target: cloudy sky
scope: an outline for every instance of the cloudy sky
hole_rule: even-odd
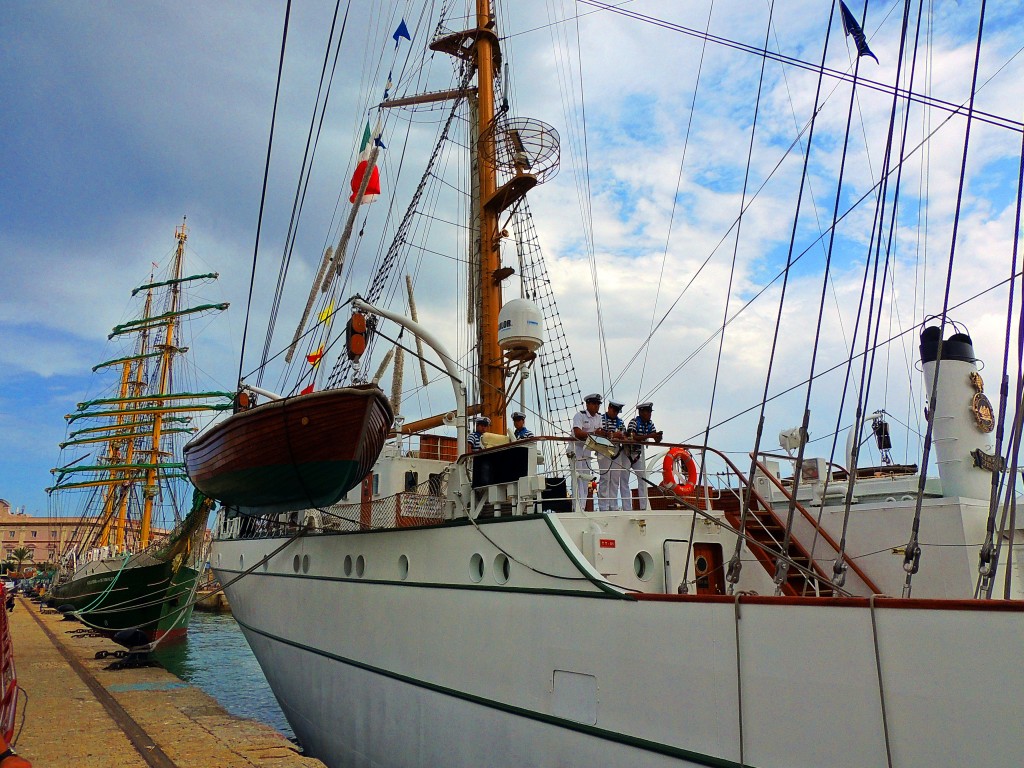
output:
[[[582,390],[610,393],[630,404],[654,398],[656,422],[680,440],[704,433],[711,404],[712,442],[741,457],[750,447],[766,376],[795,213],[818,76],[808,68],[767,60],[737,47],[685,33],[696,29],[755,49],[764,47],[770,4],[754,0],[620,3],[627,16],[583,2],[519,0],[499,4],[513,113],[554,125],[562,140],[560,173],[529,196]],[[173,252],[175,226],[188,215],[192,265],[222,276],[203,298],[233,304],[222,318],[204,324],[193,350],[209,384],[230,390],[237,379],[284,17],[284,2],[80,3],[15,1],[5,4],[0,66],[3,171],[0,175],[0,431],[6,450],[0,469],[0,498],[43,514],[67,414],[91,390],[90,366],[107,359],[106,334],[131,311],[129,292]],[[809,372],[840,165],[847,146],[837,228],[815,372],[841,365],[850,348],[876,208],[872,190],[882,176],[892,99],[885,89],[859,85],[852,103],[849,83],[825,77],[792,255],[801,257],[790,273],[769,395],[798,387],[767,408],[765,448],[776,448],[778,431],[800,422]],[[916,461],[920,420],[915,325],[942,308],[967,121],[942,107],[913,104],[909,117],[899,207],[879,330],[882,339],[904,335],[877,353],[867,410],[888,409],[902,460]],[[433,31],[442,4],[353,3],[299,229],[278,334],[289,336],[325,243],[337,241],[339,192],[347,185],[356,141],[392,66],[399,93],[451,84],[451,66],[441,54],[419,69],[410,55]],[[263,346],[268,304],[282,254],[335,4],[311,0],[292,9],[246,355],[248,371]],[[949,301],[954,307],[1009,277],[1021,136],[1017,128],[973,121]],[[913,90],[954,105],[968,100],[978,21],[974,2],[940,3],[921,30]],[[367,213],[367,233],[393,230],[444,112],[425,110],[388,116],[382,165],[386,195]],[[1020,121],[1024,72],[1018,4],[988,3],[976,109]],[[787,0],[772,11],[768,50],[813,65],[821,60],[830,9],[827,2]],[[1003,355],[1007,294],[1005,285],[952,311],[972,332],[993,400]],[[420,316],[457,344],[461,337],[445,292],[460,255],[413,262]],[[861,58],[860,75],[890,86],[896,79],[903,4],[872,2],[865,27],[879,62]],[[828,455],[833,432],[853,419],[836,411],[846,369],[840,366],[811,389],[813,452]],[[852,73],[856,54],[834,20],[825,65]],[[409,392],[409,418],[451,407],[438,393]],[[396,52],[389,36],[404,15],[415,39]],[[718,339],[728,296],[730,318],[715,386]],[[746,212],[735,236],[746,179]],[[363,290],[370,264],[351,283]],[[367,263],[379,248],[363,243]],[[388,185],[396,192],[390,221]]]

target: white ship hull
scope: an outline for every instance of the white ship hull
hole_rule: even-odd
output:
[[[547,515],[420,529],[305,535],[226,589],[232,608],[302,745],[330,766],[653,766],[657,765],[844,766],[959,766],[978,763],[1017,765],[1024,748],[1023,670],[1014,663],[1024,631],[1024,603],[984,601],[741,597],[633,593],[607,585],[582,555],[586,521]],[[288,541],[284,538],[215,541],[213,566],[224,584]],[[513,557],[505,580],[503,552]]]

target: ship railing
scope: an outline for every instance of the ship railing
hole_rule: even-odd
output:
[[[363,499],[353,502],[345,502],[322,509],[320,531],[338,531],[374,530],[434,525],[446,521],[446,488],[441,484],[433,484],[429,481],[401,492],[376,499]]]
[[[229,538],[255,538],[289,536],[304,528],[308,534],[350,532],[437,525],[448,519],[446,511],[447,475],[441,472],[422,483],[410,484],[405,491],[374,499],[367,489],[357,489],[359,499],[345,500],[330,506],[259,515],[245,514],[234,517],[223,515],[219,518],[220,535]]]
[[[472,490],[470,514],[474,517],[502,516],[545,511],[572,512],[575,506],[573,497],[578,471],[574,459],[569,472],[555,468],[549,471],[543,468],[544,456],[551,453],[568,454],[575,452],[576,439],[568,436],[539,436],[523,441],[515,441],[463,456],[459,459]],[[680,509],[688,504],[705,510],[714,507],[723,491],[713,480],[714,474],[705,464],[705,455],[712,459],[720,452],[682,443],[646,443],[646,459],[643,475],[647,482],[631,466],[620,463],[619,467],[630,473],[631,510],[640,510],[638,489],[641,483],[646,490],[649,508],[657,510]],[[701,473],[692,492],[680,495],[660,487],[662,476],[660,466],[664,453],[674,447],[684,447],[689,451]],[[603,506],[606,500],[598,496],[600,465],[592,458],[586,474],[588,493],[579,511],[588,512]],[[640,443],[629,440],[613,440],[609,443],[620,451]],[[726,470],[734,477],[738,476],[727,463]],[[534,448],[535,458],[526,450],[527,445]]]

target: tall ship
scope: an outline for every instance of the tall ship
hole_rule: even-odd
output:
[[[860,4],[819,4],[801,20],[770,4],[745,7],[735,35],[768,14],[755,43],[715,35],[704,28],[593,0],[506,29],[489,0],[440,5],[441,16],[374,19],[368,28],[381,38],[356,136],[349,205],[333,224],[306,303],[282,288],[294,249],[286,243],[265,343],[238,387],[239,411],[189,443],[186,464],[197,485],[220,501],[210,563],[285,715],[306,751],[331,766],[746,766],[772,768],[1018,764],[1023,753],[1024,673],[1017,662],[1024,625],[1020,522],[1022,404],[1020,226],[1022,123],[977,100],[985,8],[958,6],[959,27],[977,26],[961,56],[963,93],[933,92],[930,71],[944,60],[926,7],[906,2],[883,20]],[[649,150],[614,157],[625,169],[607,196],[591,188],[581,98],[608,96],[630,71],[645,79],[656,70],[602,60],[600,92],[571,80],[576,54],[652,61],[635,33],[640,25],[694,44],[684,68],[669,45],[662,55],[693,114],[708,108],[721,120],[695,127],[705,151],[664,175]],[[567,157],[572,158],[585,233],[580,246],[560,208],[545,224],[563,243],[554,268],[547,268],[529,203]],[[988,239],[965,241],[969,159],[1006,164],[983,167],[1003,206]],[[567,130],[516,114],[517,92],[542,90],[540,71],[561,83]],[[549,31],[556,49],[517,90],[510,63],[517,38]],[[907,309],[905,250],[938,239],[944,253]],[[659,235],[664,253],[635,253],[622,221],[601,213],[618,202]],[[227,438],[257,408],[276,409],[273,444],[242,445]],[[662,211],[618,198],[648,180],[672,200]],[[691,139],[684,104],[675,126],[637,121],[635,132]],[[701,80],[704,53],[729,49],[728,79]],[[1021,22],[1002,19],[988,73],[1017,65],[999,40]],[[627,323],[651,329],[637,350],[616,347]],[[276,309],[291,296],[299,320],[275,334]],[[780,50],[813,26],[815,37],[797,58]],[[899,370],[909,405],[897,406],[887,362]],[[601,293],[598,273],[620,265],[621,282]],[[623,48],[584,36],[593,27],[622,36]],[[342,45],[340,19],[326,49],[324,70]],[[408,182],[412,151],[423,150],[426,170]],[[929,207],[928,164],[943,177]],[[984,132],[984,152],[971,145],[971,130]]]
[[[208,556],[208,525],[214,503],[193,488],[185,473],[181,453],[184,440],[196,432],[203,419],[232,407],[232,392],[201,391],[195,369],[190,366],[191,321],[224,311],[227,302],[190,302],[197,291],[217,280],[217,273],[189,274],[186,270],[187,229],[185,220],[175,231],[175,249],[160,274],[155,263],[148,281],[131,292],[140,312],[112,329],[108,338],[117,356],[92,368],[100,389],[66,416],[68,432],[49,493],[57,513],[77,520],[46,598],[48,603],[74,615],[88,626],[109,635],[132,629],[143,631],[151,642],[162,642],[186,635],[196,588]]]

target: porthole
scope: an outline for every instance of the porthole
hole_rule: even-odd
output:
[[[343,566],[344,575],[347,577],[351,576],[353,568],[353,564],[351,555],[346,555],[344,559]]]
[[[404,580],[408,577],[409,567],[409,561],[407,556],[403,554],[399,558],[398,564],[399,574],[399,579]]]
[[[479,583],[483,578],[485,568],[483,558],[479,553],[475,553],[471,558],[470,565],[470,578],[475,583]]]
[[[359,555],[356,559],[355,568],[356,576],[360,578],[364,575],[365,569],[365,561],[363,555]]]
[[[310,559],[308,554],[302,556],[302,570],[303,574],[308,574],[310,566]]]
[[[300,555],[296,554],[293,558],[293,562],[292,564],[293,568],[293,572],[298,573],[300,569],[301,561]]]
[[[654,563],[652,555],[648,552],[644,551],[639,551],[634,558],[634,571],[638,579],[642,581],[648,581],[652,577],[654,570]]]
[[[500,553],[495,558],[493,566],[493,576],[496,582],[500,584],[506,584],[510,577],[510,560],[504,553]]]
[[[705,556],[698,556],[695,561],[695,569],[697,573],[705,573],[708,569],[708,562]]]

